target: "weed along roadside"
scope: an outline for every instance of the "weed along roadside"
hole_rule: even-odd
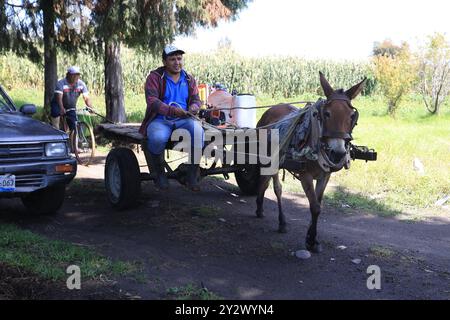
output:
[[[81,272],[79,274],[88,290],[80,295],[81,291],[77,293],[72,292],[73,297],[87,298],[98,290],[98,298],[119,298],[122,294],[113,288],[112,281],[107,282],[103,280],[129,275],[137,271],[136,266],[129,262],[115,261],[96,253],[94,249],[80,244],[75,244],[64,241],[50,239],[11,224],[0,224],[0,273],[2,277],[0,281],[0,297],[7,299],[41,299],[45,297],[58,298],[70,297],[71,291],[68,286],[72,266],[78,267]],[[15,288],[16,284],[20,284],[20,288]]]

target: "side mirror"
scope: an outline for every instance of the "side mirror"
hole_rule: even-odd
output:
[[[30,116],[36,113],[37,111],[37,109],[35,105],[33,104],[25,104],[21,106],[19,110],[20,112],[26,115],[30,115]]]

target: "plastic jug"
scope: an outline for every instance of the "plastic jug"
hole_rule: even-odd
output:
[[[254,95],[248,94],[239,94],[233,97],[233,101],[231,113],[231,122],[240,128],[256,128],[257,121],[256,120],[256,109],[253,107],[256,107],[256,99]]]

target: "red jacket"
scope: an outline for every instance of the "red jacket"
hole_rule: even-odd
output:
[[[166,116],[174,116],[173,112],[176,107],[167,105],[162,101],[165,93],[166,83],[165,70],[163,66],[158,69],[151,71],[146,80],[145,87],[145,94],[147,106],[144,119],[140,127],[139,132],[145,136],[147,135],[147,125],[159,114]],[[201,101],[199,97],[199,92],[194,78],[190,75],[186,73],[186,78],[188,82],[188,98],[187,105],[190,112],[197,113],[201,105]]]

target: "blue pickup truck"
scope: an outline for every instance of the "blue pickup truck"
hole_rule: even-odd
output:
[[[20,197],[26,208],[34,214],[53,214],[60,208],[64,201],[66,185],[75,177],[77,168],[76,160],[70,156],[68,145],[68,138],[67,134],[31,117],[36,111],[36,106],[29,104],[22,105],[19,111],[0,84],[0,198]]]

